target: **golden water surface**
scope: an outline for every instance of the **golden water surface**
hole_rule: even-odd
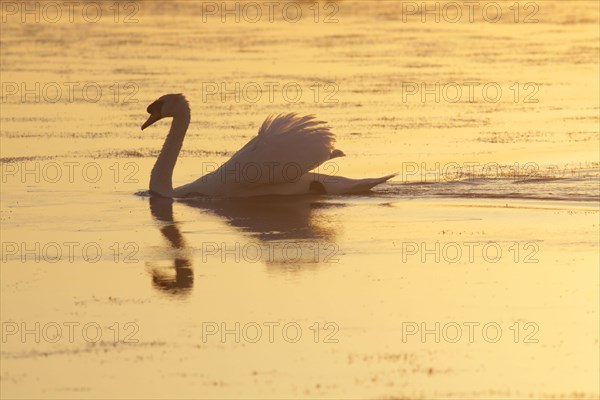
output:
[[[2,0],[0,33],[1,305],[2,330],[0,380],[2,398],[599,398],[599,384],[599,75],[599,6],[597,1],[410,2],[383,0],[239,2],[235,1],[27,2]],[[167,119],[141,132],[147,105],[165,93],[184,93],[191,104],[192,120],[173,178],[176,185],[192,181],[221,163],[254,136],[266,115],[281,113],[315,114],[329,123],[345,156],[323,164],[321,173],[360,178],[399,174],[367,194],[348,196],[308,196],[288,198],[167,200],[147,196],[149,174],[169,127]]]

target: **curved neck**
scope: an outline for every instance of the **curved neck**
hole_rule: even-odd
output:
[[[173,197],[173,192],[172,177],[174,168],[183,143],[184,138],[190,122],[190,111],[186,110],[173,118],[170,130],[152,170],[150,180],[150,190],[152,194],[156,194],[165,197]]]

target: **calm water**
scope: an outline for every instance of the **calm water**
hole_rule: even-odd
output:
[[[441,2],[439,22],[402,1],[277,2],[272,23],[265,5],[258,23],[248,3],[227,3],[238,13],[221,16],[214,3],[182,2],[81,3],[70,23],[66,9],[56,23],[47,3],[39,3],[40,23],[3,3],[0,45],[1,82],[2,250],[1,286],[2,336],[1,390],[4,398],[192,397],[449,398],[598,398],[598,345],[599,121],[599,11],[596,1],[526,3],[496,2],[503,15],[495,24],[478,8],[469,23],[467,7],[456,24],[452,10]],[[231,200],[201,199],[173,202],[144,196],[150,171],[168,128],[166,120],[142,132],[146,106],[164,93],[186,94],[192,108],[192,120],[174,176],[174,184],[187,183],[220,164],[250,139],[268,114],[286,112],[313,114],[329,122],[346,157],[321,166],[320,172],[356,178],[398,173],[397,177],[366,195]],[[97,6],[104,12],[97,23],[88,21]],[[296,6],[304,15],[293,24]]]

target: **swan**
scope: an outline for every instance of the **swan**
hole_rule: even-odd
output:
[[[172,117],[171,127],[151,172],[149,187],[151,195],[169,198],[181,198],[199,196],[243,197],[272,195],[332,194],[337,195],[364,192],[396,175],[392,174],[380,178],[354,179],[309,172],[328,160],[346,155],[334,147],[335,136],[322,121],[315,120],[315,116],[299,116],[295,113],[268,117],[259,129],[257,136],[253,138],[222,165],[217,169],[191,183],[174,188],[172,184],[172,176],[191,118],[191,112],[188,102],[183,94],[165,94],[148,106],[147,111],[150,115],[146,122],[140,128],[143,130],[163,118]]]

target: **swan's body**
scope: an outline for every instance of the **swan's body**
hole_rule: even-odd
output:
[[[330,159],[345,155],[342,151],[334,149],[335,136],[323,122],[315,120],[313,116],[300,117],[294,114],[280,115],[274,118],[268,118],[261,127],[257,136],[252,139],[219,168],[193,182],[176,188],[172,187],[172,175],[190,120],[190,108],[184,96],[180,94],[169,94],[162,97],[150,105],[147,110],[151,114],[142,129],[165,117],[173,117],[171,128],[151,173],[150,184],[151,194],[167,197],[187,197],[196,195],[238,197],[269,195],[340,194],[364,192],[394,176],[390,175],[381,178],[361,179],[353,179],[308,172]]]

